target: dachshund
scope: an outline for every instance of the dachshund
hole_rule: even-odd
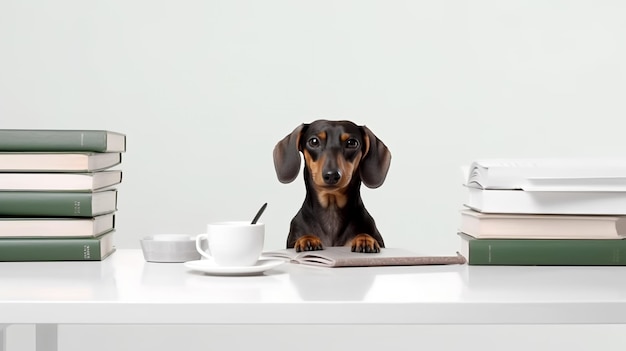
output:
[[[365,126],[359,126],[350,121],[317,120],[309,124],[302,124],[276,144],[273,153],[274,165],[278,180],[282,183],[289,183],[295,180],[301,167],[301,152],[304,158],[304,169],[303,174],[306,191],[304,203],[291,222],[286,248],[295,248],[296,252],[321,250],[325,247],[350,245],[353,252],[377,253],[384,247],[384,241],[376,226],[375,222],[364,206],[360,193],[361,182],[370,188],[377,188],[383,184],[390,166],[391,155],[386,145],[380,140]]]

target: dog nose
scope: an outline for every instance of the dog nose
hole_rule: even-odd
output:
[[[337,184],[341,178],[341,175],[339,171],[329,171],[325,173],[324,173],[323,177],[325,184],[332,185]]]

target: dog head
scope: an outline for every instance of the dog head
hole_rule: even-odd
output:
[[[291,133],[278,142],[273,152],[275,170],[279,181],[283,183],[289,183],[296,179],[300,169],[301,159],[300,153],[304,156],[305,164],[315,187],[327,189],[337,189],[346,188],[356,175],[368,188],[376,188],[382,185],[387,175],[391,159],[391,155],[385,144],[380,140],[365,126],[359,126],[349,121],[338,121],[318,120],[308,124],[301,124]]]

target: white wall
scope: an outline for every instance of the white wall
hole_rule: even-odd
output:
[[[185,1],[86,1],[82,0],[30,1],[0,1],[0,128],[94,128],[121,131],[128,135],[128,150],[123,161],[124,181],[120,188],[117,247],[139,248],[138,239],[147,234],[170,232],[201,233],[207,221],[251,218],[263,201],[270,204],[263,218],[268,228],[266,248],[283,247],[290,219],[300,206],[304,195],[302,179],[285,186],[275,179],[271,155],[274,144],[301,123],[321,118],[350,120],[370,127],[390,148],[394,156],[387,182],[377,190],[363,189],[364,202],[376,220],[388,246],[403,246],[429,254],[449,253],[457,250],[456,228],[460,204],[464,195],[459,167],[478,157],[513,157],[621,155],[626,103],[626,3],[619,1],[279,1],[209,0]]]

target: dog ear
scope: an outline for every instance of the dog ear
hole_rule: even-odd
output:
[[[373,134],[366,126],[361,126],[362,132],[365,143],[365,148],[364,155],[359,166],[359,170],[362,182],[369,188],[375,188],[380,187],[383,183],[389,170],[391,159],[391,154],[386,145]]]
[[[289,183],[295,180],[299,173],[301,161],[300,154],[300,137],[307,126],[306,124],[301,124],[290,134],[277,143],[273,151],[273,155],[275,170],[278,178],[281,183]]]

